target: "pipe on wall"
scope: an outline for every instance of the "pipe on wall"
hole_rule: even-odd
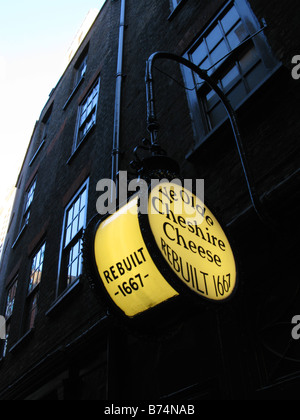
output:
[[[113,141],[112,156],[112,171],[111,178],[117,186],[118,183],[119,164],[120,148],[120,131],[121,109],[122,86],[123,72],[123,65],[124,43],[125,21],[125,16],[126,0],[121,0],[120,19],[119,30],[118,53],[117,63],[116,82],[115,100],[114,117]],[[116,190],[118,193],[118,188]]]

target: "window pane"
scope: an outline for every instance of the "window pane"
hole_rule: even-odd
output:
[[[2,356],[4,358],[6,357],[8,341],[9,336],[10,332],[10,323],[7,323],[6,326],[6,335],[3,347],[3,351]]]
[[[71,238],[71,226],[68,228],[67,229],[66,234],[65,245],[66,245],[70,242]]]
[[[247,52],[239,61],[243,74],[247,72],[258,60],[259,59],[257,54],[254,48],[253,48]]]
[[[78,75],[77,82],[79,82],[82,77],[84,77],[85,74],[87,69],[87,57],[85,57],[80,65],[78,69]]]
[[[92,103],[91,101],[88,105],[87,110],[87,115],[89,115],[91,113],[92,109]]]
[[[213,62],[214,63],[218,62],[221,59],[226,55],[229,53],[228,49],[224,40],[218,46],[211,54],[211,58]],[[216,66],[217,67],[221,65],[223,61]]]
[[[219,100],[219,98],[217,94],[213,91],[210,91],[206,96],[206,100],[207,110],[211,110],[216,104]]]
[[[250,90],[252,90],[266,77],[267,73],[265,66],[260,62],[255,68],[251,70],[251,71],[246,77]]]
[[[206,46],[204,42],[202,42],[192,55],[192,61],[197,65],[199,65],[199,63],[203,62],[207,56],[208,53],[207,50]]]
[[[34,257],[32,261],[31,273],[30,278],[28,289],[28,293],[30,293],[41,281],[43,266],[44,260],[45,244],[44,244]]]
[[[84,209],[80,212],[79,219],[79,225],[78,230],[79,230],[84,227],[85,217],[85,211]]]
[[[235,25],[240,18],[240,17],[235,7],[233,7],[225,16],[221,21],[223,28],[226,34],[234,25]]]
[[[210,59],[208,58],[202,62],[199,66],[200,69],[207,70],[211,68],[212,67],[212,63]],[[212,68],[208,73],[208,75],[211,75],[213,73],[214,69]],[[203,80],[202,81],[203,83]]]
[[[90,92],[80,107],[79,126],[78,134],[74,148],[76,148],[86,135],[87,135],[89,131],[96,122],[96,111],[98,102],[99,94],[100,82],[100,78]]]
[[[85,222],[86,214],[85,210],[86,206],[86,197],[87,193],[86,188],[77,199],[70,209],[68,213],[65,242],[65,248],[70,242],[78,233],[84,226]]]
[[[25,213],[28,210],[33,200],[34,196],[34,194],[36,186],[36,181],[34,181],[34,182],[30,188],[27,193],[25,209]]]
[[[223,37],[220,29],[219,26],[217,26],[208,34],[206,39],[207,43],[207,45],[210,51],[220,42]]]
[[[71,208],[68,212],[67,221],[67,225],[68,227],[71,223],[73,219],[73,207],[71,207]]]
[[[10,289],[9,288],[6,305],[6,310],[5,317],[6,319],[10,317],[12,315],[15,301],[17,287],[17,283],[16,281]]]
[[[80,196],[76,201],[74,205],[74,214],[73,218],[74,218],[78,215],[80,206]]]
[[[79,216],[76,216],[76,217],[73,222],[72,227],[72,238],[74,238],[76,234],[77,234],[79,230],[78,225],[79,220]]]
[[[228,41],[230,45],[231,49],[233,49],[235,48],[246,39],[248,34],[244,25],[240,22],[227,36]]]
[[[213,128],[225,118],[227,114],[223,104],[220,103],[208,113],[209,118],[211,125],[212,129]]]
[[[79,240],[70,251],[69,257],[68,272],[68,285],[72,284],[78,278],[81,273],[82,269],[81,245],[82,241],[80,240]]]
[[[239,70],[238,70],[237,66],[234,66],[221,80],[222,86],[224,90],[234,84],[234,82],[236,82],[240,76]]]
[[[82,210],[86,205],[87,194],[87,190],[85,189],[81,195],[80,200],[80,210]]]
[[[28,324],[28,328],[29,330],[34,328],[35,324],[36,317],[38,308],[38,298],[39,294],[37,293],[35,293],[33,297],[32,295],[31,301],[29,305]]]
[[[86,109],[85,109],[81,116],[80,121],[80,125],[81,127],[84,123],[87,117],[87,113]]]

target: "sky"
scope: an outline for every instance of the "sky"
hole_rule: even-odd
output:
[[[63,72],[66,54],[74,38],[90,9],[100,9],[106,0],[0,0],[0,207],[9,189],[15,185],[33,130],[35,123],[39,118],[41,112],[48,99],[51,90],[55,87]]]

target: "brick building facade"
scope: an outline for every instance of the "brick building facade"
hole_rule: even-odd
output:
[[[107,0],[95,22],[50,96],[35,127],[17,183],[17,193],[1,262],[0,281],[0,313],[6,316],[7,340],[1,342],[0,399],[154,399],[170,397],[177,399],[248,399],[297,397],[299,358],[299,343],[291,338],[292,319],[299,311],[298,233],[299,189],[299,106],[300,82],[292,78],[292,58],[300,54],[299,25],[300,5],[295,1],[235,0],[173,0],[115,1]],[[169,155],[179,163],[182,177],[205,179],[205,196],[229,232],[234,244],[239,271],[239,288],[231,302],[220,306],[200,305],[185,318],[178,318],[171,333],[160,340],[140,336],[123,328],[99,301],[83,274],[81,249],[83,232],[96,213],[97,181],[111,177],[112,170],[113,138],[116,129],[115,110],[116,79],[122,80],[120,112],[120,168],[136,176],[130,165],[135,147],[146,136],[145,61],[155,51],[168,51],[187,58],[204,69],[217,81],[236,109],[250,167],[260,199],[272,222],[272,229],[263,224],[253,210],[230,125],[216,95],[187,69],[167,60],[157,61],[154,68],[160,143]],[[125,8],[123,60],[122,74],[117,74],[121,2]]]

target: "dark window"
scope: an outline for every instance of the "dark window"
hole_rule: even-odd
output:
[[[182,0],[171,0],[171,10],[174,10],[181,1]]]
[[[30,293],[40,284],[42,275],[43,265],[44,261],[45,245],[44,243],[42,246],[34,256],[32,260],[32,263],[30,277],[28,289],[28,293]]]
[[[76,85],[80,82],[83,77],[84,79],[85,73],[86,75],[87,65],[87,55],[85,55],[79,62],[77,66],[76,67],[77,72],[76,79]]]
[[[273,58],[268,56],[266,39],[262,33],[252,38],[250,37],[261,28],[255,17],[244,0],[238,0],[230,2],[210,24],[204,33],[187,53],[187,58],[202,69],[208,71],[208,75],[212,76],[229,99],[234,108],[240,105],[267,76],[275,66]],[[196,98],[198,102],[198,114],[195,118],[201,119],[202,133],[207,134],[227,117],[226,111],[218,97],[196,74],[190,75],[184,70],[186,81],[193,81],[196,87],[197,99],[194,93],[189,93],[189,101],[194,114],[197,108],[193,102]],[[255,42],[259,39],[259,43]]]
[[[39,292],[37,289],[35,292],[31,294],[28,298],[27,305],[27,313],[25,331],[28,331],[34,328],[35,324],[35,321],[38,309],[38,304]]]
[[[53,104],[52,104],[49,109],[46,113],[42,121],[43,127],[42,141],[45,141],[47,137],[49,131],[49,127],[51,120],[52,116]]]
[[[11,317],[13,312],[15,301],[16,294],[18,281],[15,279],[12,285],[8,290],[7,296],[6,307],[5,316],[6,320],[9,320]]]
[[[36,178],[31,184],[27,191],[26,190],[25,202],[24,211],[22,220],[22,224],[21,228],[28,224],[30,216],[31,207],[33,200],[35,192],[36,186]]]
[[[62,292],[80,278],[82,271],[82,238],[84,229],[86,225],[88,189],[88,182],[86,182],[79,191],[66,208],[65,213],[63,231],[60,274],[59,290],[60,294]]]
[[[6,323],[5,327],[6,331],[5,340],[1,340],[0,358],[6,356],[8,340],[10,331],[11,319],[13,312],[15,304],[16,293],[17,289],[18,282],[17,278],[15,278],[12,284],[8,289],[7,294],[6,306],[5,311],[5,317]]]
[[[10,321],[7,321],[6,324],[6,329],[5,340],[0,340],[0,359],[6,357],[8,342],[9,335],[10,331]]]
[[[24,328],[26,332],[34,328],[35,324],[35,321],[38,309],[39,287],[42,277],[45,250],[46,244],[44,243],[38,250],[34,255],[32,259],[31,268],[28,286],[28,292],[25,311],[25,324]]]
[[[73,151],[75,151],[79,145],[87,135],[96,123],[96,119],[98,102],[100,86],[100,79],[98,79],[86,97],[80,105],[78,110],[77,127]]]

